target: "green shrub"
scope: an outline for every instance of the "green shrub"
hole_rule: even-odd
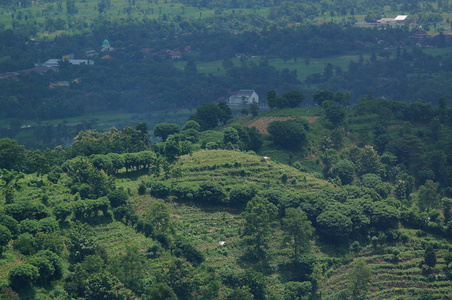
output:
[[[290,281],[285,284],[284,295],[284,300],[308,299],[310,297],[312,289],[312,283],[309,281],[298,282]]]
[[[177,200],[182,201],[193,201],[197,193],[197,187],[194,186],[176,185],[172,187],[171,191],[171,195],[176,197]]]
[[[35,237],[36,244],[38,245],[37,249],[48,250],[55,253],[60,253],[63,251],[64,247],[64,237],[55,232],[49,233],[45,233],[39,232]]]
[[[22,233],[24,234],[20,234],[13,244],[14,248],[20,252],[22,254],[27,255],[31,255],[37,252],[39,246],[35,238],[32,234],[28,233]]]
[[[256,196],[257,192],[255,185],[235,185],[237,186],[233,186],[229,194],[229,201],[233,204],[238,204],[236,205],[245,204],[255,196]]]
[[[109,199],[111,207],[115,208],[119,206],[125,205],[128,198],[128,196],[126,192],[124,190],[120,189],[115,189],[108,194],[107,197]]]
[[[10,271],[9,275],[10,287],[17,291],[25,290],[31,287],[31,286],[39,277],[39,269],[34,266],[30,264],[23,264],[16,266]]]
[[[58,223],[54,217],[46,217],[48,218],[44,218],[38,221],[39,229],[41,231],[45,233],[49,233],[57,231],[59,228],[59,227]]]
[[[28,233],[35,234],[39,231],[40,227],[38,221],[34,220],[26,219],[19,223],[19,229],[20,233]]]
[[[152,181],[150,194],[155,197],[160,198],[165,198],[169,196],[170,192],[170,186],[168,183],[159,181],[155,181],[157,182],[153,182]]]
[[[196,266],[202,263],[205,259],[203,254],[192,245],[185,240],[181,239],[180,239],[176,241],[176,243],[175,256],[178,257],[183,256],[184,258],[195,266]]]
[[[208,203],[219,203],[223,201],[226,197],[226,194],[223,189],[219,184],[212,182],[205,182],[200,185],[196,196],[197,200]]]
[[[141,181],[138,188],[138,194],[140,195],[144,195],[146,192],[146,186],[144,182],[142,181]]]

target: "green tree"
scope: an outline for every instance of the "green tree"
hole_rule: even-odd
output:
[[[180,258],[176,258],[167,265],[165,266],[165,270],[159,277],[159,282],[163,282],[169,285],[173,290],[179,299],[191,299],[193,291],[195,288],[195,271],[193,267],[186,261]]]
[[[313,287],[311,282],[309,281],[298,282],[294,281],[290,281],[285,284],[284,295],[284,300],[306,300],[310,299],[311,294]]]
[[[300,105],[301,103],[305,98],[305,96],[299,91],[289,91],[285,93],[280,97],[277,97],[276,102],[277,102],[276,106],[279,108],[294,108]]]
[[[345,92],[339,91],[334,94],[333,101],[343,106],[344,107],[346,107],[350,105],[350,101],[351,95],[349,92]]]
[[[242,213],[245,219],[245,224],[243,234],[247,239],[248,242],[254,250],[254,254],[259,258],[265,257],[265,250],[268,246],[267,242],[270,235],[274,228],[275,221],[277,216],[277,207],[264,198],[256,196],[247,203],[245,211]]]
[[[322,106],[323,102],[328,101],[332,101],[334,98],[334,93],[330,91],[326,90],[320,90],[316,92],[313,97],[314,102],[315,102],[320,106]]]
[[[149,133],[148,124],[144,122],[140,122],[135,125],[135,129],[140,132],[140,138],[147,146],[150,142]]]
[[[372,146],[366,145],[364,148],[359,150],[355,163],[357,167],[357,172],[359,175],[370,174],[368,173],[380,175],[383,171],[383,165],[379,156]]]
[[[425,184],[419,187],[418,198],[418,204],[420,209],[429,211],[431,209],[436,208],[439,206],[440,202],[440,198],[437,192],[437,190],[438,184],[435,183],[431,180],[427,180]]]
[[[43,154],[38,151],[34,151],[29,155],[28,159],[29,163],[30,171],[35,172],[36,172],[38,176],[41,176],[50,172],[50,165],[49,161]]]
[[[270,123],[267,130],[271,135],[274,142],[278,145],[285,148],[296,150],[307,141],[307,136],[306,127],[301,120],[275,121]]]
[[[196,121],[200,125],[202,130],[207,130],[215,128],[219,124],[220,120],[226,118],[226,113],[219,106],[212,103],[207,103],[197,108],[196,112],[189,119]]]
[[[47,250],[52,251],[50,252],[61,254],[65,247],[64,248],[64,243],[65,239],[59,234],[55,232],[50,233],[46,233],[40,232],[35,237],[36,244],[40,246],[40,249]]]
[[[98,300],[103,299],[109,299],[116,300],[124,299],[121,294],[123,287],[122,283],[113,275],[106,271],[102,271],[91,275],[86,279],[85,286],[84,296],[88,299]]]
[[[166,283],[160,282],[152,284],[149,290],[146,294],[148,296],[150,300],[176,300],[178,299],[172,288],[167,285]]]
[[[72,263],[82,262],[86,256],[94,254],[98,248],[98,246],[95,241],[91,228],[87,225],[80,223],[75,223],[71,228],[68,235],[68,239],[66,244],[69,252],[69,261]]]
[[[10,204],[14,202],[15,196],[15,188],[11,185],[9,184],[4,187],[3,192],[5,198],[5,202],[6,204]]]
[[[69,177],[72,179],[75,186],[83,184],[87,184],[89,187],[89,194],[84,196],[92,198],[98,198],[107,195],[109,191],[113,188],[114,184],[114,179],[110,177],[102,170],[96,169],[88,159],[84,157],[78,157],[63,163],[63,170],[66,170]]]
[[[164,145],[164,154],[166,159],[170,162],[171,162],[175,161],[177,157],[181,154],[181,147],[178,136],[172,135],[167,138],[167,139]]]
[[[12,268],[9,274],[9,278],[10,286],[16,291],[22,291],[31,288],[32,284],[38,280],[39,276],[39,269],[34,266],[30,264],[21,264]]]
[[[255,197],[258,191],[255,185],[234,185],[231,189],[229,195],[229,199],[232,204],[237,205],[241,205],[245,204],[249,201],[254,197]]]
[[[361,259],[358,259],[349,274],[349,290],[351,295],[351,299],[358,300],[365,299],[367,294],[369,290],[369,286],[371,279],[371,268],[367,265],[365,261]]]
[[[53,212],[55,216],[59,222],[64,223],[69,215],[71,215],[72,211],[72,208],[70,204],[66,203],[60,203],[53,208]]]
[[[220,123],[220,124],[225,125],[228,120],[232,118],[232,113],[230,108],[225,101],[220,101],[218,104],[219,109],[220,107],[221,113],[218,119]]]
[[[161,181],[155,181],[151,183],[151,189],[150,194],[155,197],[164,199],[165,198],[169,196],[171,187],[167,182]]]
[[[342,123],[345,118],[346,114],[346,112],[344,108],[330,100],[329,100],[322,102],[322,107],[324,110],[326,119],[330,121],[334,126],[336,126]]]
[[[3,254],[3,251],[5,246],[8,244],[12,237],[12,235],[9,229],[6,227],[2,225],[0,225],[0,258]]]
[[[361,180],[361,184],[365,187],[372,188],[376,189],[375,188],[382,183],[381,177],[378,175],[369,173],[367,174],[362,175]]]
[[[171,216],[169,208],[163,200],[158,200],[153,202],[149,208],[145,213],[145,218],[147,222],[153,226],[154,230],[161,233],[171,233],[173,228],[173,224],[171,221]]]
[[[33,258],[29,260],[29,263],[37,268],[38,268],[39,274],[39,278],[37,281],[39,284],[44,285],[48,284],[53,276],[55,271],[55,269],[52,264],[49,260],[43,257],[33,257]]]
[[[189,120],[183,125],[182,130],[183,131],[190,129],[193,129],[199,132],[201,129],[201,128],[200,124],[193,120]]]
[[[389,205],[382,201],[376,201],[371,207],[371,214],[370,216],[371,224],[377,228],[384,230],[391,228],[397,228],[399,222],[400,214],[399,210],[394,207]]]
[[[0,214],[0,225],[2,225],[9,229],[9,230],[14,238],[19,232],[19,223],[13,218],[11,216],[5,215]]]
[[[239,140],[239,136],[237,131],[236,129],[231,127],[227,127],[224,131],[223,140],[223,142],[226,146],[228,143],[234,144],[233,145],[237,144]]]
[[[144,272],[145,258],[139,251],[137,247],[130,246],[126,246],[126,252],[124,255],[120,255],[112,259],[112,260],[109,264],[108,270],[113,274],[128,288],[136,292],[140,291],[141,285],[141,281],[144,277]]]
[[[228,295],[226,299],[229,300],[251,300],[255,299],[253,295],[250,291],[250,288],[248,287],[239,287],[241,288],[236,288],[232,293]]]
[[[446,264],[446,266],[448,269],[451,262],[452,264],[452,252],[448,251],[450,252],[448,252],[444,255],[444,259]]]
[[[18,183],[19,180],[24,178],[25,175],[23,173],[13,170],[0,169],[0,180],[2,180],[5,184],[7,186],[16,187]]]
[[[125,164],[123,156],[119,154],[115,153],[109,153],[108,152],[107,157],[111,162],[112,163],[114,172],[117,173],[120,169],[124,168]]]
[[[218,184],[213,182],[207,181],[208,182],[203,182],[199,187],[196,198],[200,201],[213,204],[215,203],[219,203],[225,199],[227,195],[226,194],[223,188]]]
[[[34,235],[35,234],[40,230],[39,226],[38,221],[34,220],[26,219],[19,223],[19,232],[22,233],[30,233]]]
[[[348,160],[339,160],[333,167],[331,172],[334,177],[339,177],[343,185],[346,185],[351,183],[354,179],[356,175],[356,168],[354,163]]]
[[[110,202],[111,207],[117,207],[123,205],[125,205],[128,198],[128,194],[122,189],[116,189],[112,191],[107,195],[107,196]]]
[[[436,265],[437,261],[436,252],[433,247],[432,245],[428,245],[425,250],[424,253],[424,261],[429,267],[434,268]]]
[[[81,155],[84,156],[88,156],[94,154],[101,154],[105,153],[108,149],[108,135],[100,133],[95,130],[88,130],[86,131],[80,131],[76,137],[75,137],[71,147],[72,149],[73,156]]]
[[[259,105],[256,103],[251,103],[249,106],[251,114],[253,115],[251,116],[255,116],[254,117],[258,115]]]
[[[271,90],[267,92],[267,105],[272,109],[276,107],[277,105],[277,101],[276,99],[277,95],[275,90]]]
[[[14,242],[14,248],[22,254],[27,255],[31,255],[35,253],[39,250],[39,246],[37,242],[35,237],[31,234],[29,233],[25,233],[20,235],[19,235],[17,239]]]
[[[161,123],[154,126],[153,132],[154,136],[159,137],[161,137],[162,141],[166,141],[166,140],[170,135],[179,133],[180,129],[179,125],[172,123]]]
[[[285,211],[285,216],[282,220],[282,228],[285,234],[286,238],[292,246],[294,250],[294,256],[298,257],[301,252],[309,250],[310,246],[310,239],[314,231],[313,227],[311,226],[311,222],[307,219],[307,215],[299,208],[287,208]]]
[[[0,141],[0,169],[5,169],[9,170],[18,168],[22,164],[24,163],[25,155],[25,147],[17,143],[17,141],[9,138],[2,138]]]
[[[350,218],[344,214],[338,209],[333,207],[329,207],[324,210],[321,214],[319,214],[316,220],[318,227],[319,233],[327,240],[331,242],[337,243],[341,243],[346,241],[352,231],[353,224]]]

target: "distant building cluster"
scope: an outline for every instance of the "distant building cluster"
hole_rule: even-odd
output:
[[[57,71],[61,63],[68,63],[74,65],[93,65],[96,59],[109,60],[114,59],[113,52],[117,50],[127,51],[127,46],[116,49],[111,45],[108,39],[104,39],[101,46],[97,47],[88,47],[81,50],[82,56],[85,56],[82,59],[76,58],[74,53],[62,55],[61,58],[53,58],[49,59],[42,64],[29,69],[16,71],[12,72],[0,73],[0,79],[19,80],[19,74],[29,74],[34,72],[40,74],[42,74],[48,71]],[[174,60],[178,60],[182,59],[184,54],[191,52],[191,46],[189,45],[181,49],[167,49],[142,48],[138,51],[143,55],[141,59],[145,60],[154,56],[159,56],[163,58]],[[49,87],[53,88],[57,87],[68,86],[70,82],[63,81],[61,82],[51,82]],[[35,45],[40,43],[32,40],[31,40]],[[74,83],[78,83],[81,81],[79,80]],[[28,40],[25,44],[29,44]]]

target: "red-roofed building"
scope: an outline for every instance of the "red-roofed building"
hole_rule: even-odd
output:
[[[182,53],[179,51],[171,51],[171,58],[174,59],[181,59],[182,57]]]

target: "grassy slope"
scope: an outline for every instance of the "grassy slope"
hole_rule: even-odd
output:
[[[339,55],[337,56],[333,56],[321,58],[311,58],[308,65],[306,65],[304,60],[300,59],[296,61],[292,59],[285,62],[279,58],[272,58],[268,59],[269,65],[274,67],[279,70],[287,69],[290,71],[296,70],[299,81],[304,81],[306,77],[314,73],[323,73],[325,66],[329,63],[342,68],[344,71],[348,69],[348,66],[351,60],[357,62],[359,59],[359,55]],[[222,65],[222,60],[216,60],[218,61],[204,62],[197,62],[197,68],[199,72],[208,75],[209,73],[213,75],[222,75],[226,72]],[[247,59],[248,62],[252,62],[259,64],[261,57],[254,56]],[[182,70],[187,63],[183,61],[173,63],[176,67]],[[240,58],[232,58],[231,60],[236,67],[241,66]],[[365,60],[370,58],[370,54],[362,56]]]
[[[310,193],[331,185],[286,165],[270,161],[262,162],[260,156],[227,150],[204,150],[180,157],[179,162],[183,178],[171,178],[166,181],[172,184],[179,183],[199,184],[206,181],[213,181],[220,184],[227,190],[237,184],[254,184],[259,190],[273,188],[291,188],[300,192]],[[253,265],[240,260],[245,253],[241,235],[244,220],[240,214],[243,209],[192,203],[170,202],[169,203],[179,231],[187,238],[206,256],[206,264],[217,270],[228,268],[239,272]],[[278,266],[289,259],[291,251],[284,245],[281,249],[282,239],[279,231],[272,239],[269,251],[270,255],[269,262],[270,267],[276,270]],[[145,211],[155,199],[149,196],[141,196],[135,195],[129,200],[140,216]],[[156,180],[151,176],[143,176],[135,181],[124,179],[120,180],[119,185],[134,190],[138,187],[138,182],[142,180],[147,181]],[[283,289],[280,276],[277,272],[266,273],[269,285],[276,289]],[[295,178],[295,183],[282,184],[280,178],[285,172],[290,180]],[[165,256],[155,263],[160,264],[169,257]],[[227,246],[219,246],[219,241],[226,241]],[[105,241],[106,246],[112,245],[112,242]],[[246,170],[244,175],[240,175],[242,170]]]
[[[326,182],[316,179],[310,175],[299,171],[286,165],[270,161],[266,162],[262,162],[259,156],[245,154],[240,152],[225,150],[210,150],[208,151],[199,151],[190,156],[184,156],[180,158],[181,167],[184,178],[172,181],[179,182],[193,182],[200,183],[207,180],[213,180],[227,187],[234,184],[254,184],[259,188],[271,188],[278,187],[287,189],[287,185],[282,184],[279,180],[285,172],[288,176],[288,182],[295,178],[295,182],[289,187],[301,192],[314,192],[319,190],[328,185]],[[214,168],[216,170],[208,170]]]

